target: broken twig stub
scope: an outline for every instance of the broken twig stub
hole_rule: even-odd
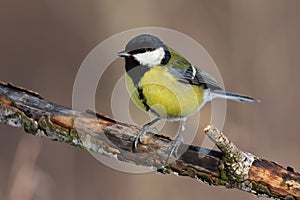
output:
[[[184,153],[178,158],[166,165],[168,154],[167,148],[170,143],[171,139],[165,136],[148,132],[143,138],[143,144],[139,144],[135,151],[132,150],[133,144],[135,140],[136,134],[140,127],[116,121],[104,115],[88,112],[82,113],[46,100],[36,93],[10,84],[0,82],[0,122],[12,126],[22,128],[28,133],[64,143],[113,158],[121,161],[149,167],[156,169],[159,173],[171,173],[180,176],[186,176],[211,185],[225,186],[227,188],[235,188],[256,194],[283,199],[300,199],[300,175],[290,167],[286,169],[273,162],[261,159],[249,153],[240,150],[221,132],[213,126],[209,126],[205,129],[205,133],[212,139],[222,152],[220,152],[186,144],[181,144],[179,149],[184,149]]]

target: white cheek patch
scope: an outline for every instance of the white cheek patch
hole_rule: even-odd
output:
[[[153,51],[149,51],[142,53],[138,53],[140,54],[133,55],[134,58],[143,65],[147,65],[153,67],[151,66],[159,65],[164,57],[165,55],[164,49],[161,47]]]

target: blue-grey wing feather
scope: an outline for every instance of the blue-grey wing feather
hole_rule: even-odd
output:
[[[209,74],[205,72],[194,66],[190,65],[190,67],[186,69],[175,68],[169,67],[171,68],[168,68],[170,73],[180,81],[180,82],[193,85],[198,85],[204,87],[205,89],[218,90],[222,90],[222,88],[215,78],[214,78]]]

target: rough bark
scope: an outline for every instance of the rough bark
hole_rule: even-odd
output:
[[[16,127],[22,128],[28,133],[48,138],[49,139],[66,143],[90,151],[105,155],[118,160],[154,168],[161,173],[171,173],[181,176],[187,176],[211,185],[224,186],[227,188],[237,188],[258,195],[283,199],[300,199],[300,174],[294,171],[291,167],[285,168],[273,162],[259,158],[249,153],[240,150],[216,128],[212,126],[208,126],[204,131],[215,143],[220,148],[221,152],[183,144],[179,147],[179,151],[184,152],[179,158],[170,160],[170,162],[166,163],[168,157],[170,138],[165,136],[148,132],[143,139],[143,144],[139,144],[135,152],[132,148],[136,133],[141,128],[135,126],[116,121],[104,115],[98,114],[91,112],[82,113],[56,104],[43,99],[39,94],[10,84],[0,82],[0,122]]]

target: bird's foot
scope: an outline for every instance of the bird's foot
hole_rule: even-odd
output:
[[[166,162],[167,165],[171,159],[172,158],[176,159],[180,157],[180,152],[178,152],[180,146],[183,142],[183,138],[181,134],[180,134],[174,139],[176,140],[171,141],[169,144],[168,150],[169,152]]]
[[[149,131],[151,131],[157,133],[158,131],[156,127],[151,128],[151,126],[160,120],[160,118],[155,118],[155,119],[149,122],[143,126],[141,130],[137,132],[137,135],[135,141],[134,140],[133,150],[136,150],[137,148],[138,143],[143,143],[142,141],[142,137]]]
[[[150,126],[146,124],[146,125],[143,126],[141,130],[137,132],[137,134],[136,138],[134,142],[134,150],[136,150],[139,143],[143,144],[142,139],[142,138],[146,133],[150,131],[151,132],[158,133],[158,129],[155,127],[150,127]]]

